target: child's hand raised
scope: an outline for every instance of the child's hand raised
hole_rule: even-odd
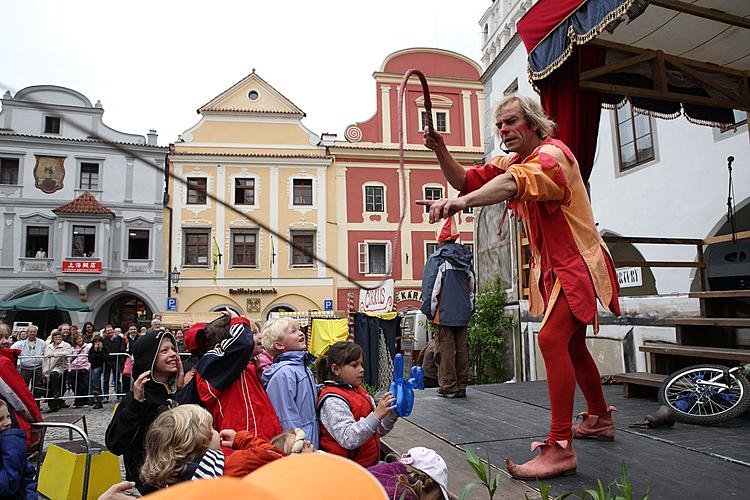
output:
[[[396,399],[394,395],[390,392],[383,393],[383,395],[374,411],[376,417],[381,420],[387,416],[391,412],[396,409]]]
[[[231,429],[222,429],[219,434],[221,442],[221,447],[232,448],[237,432]]]

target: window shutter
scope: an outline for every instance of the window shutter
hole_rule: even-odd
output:
[[[358,270],[360,274],[367,274],[369,270],[368,267],[368,247],[367,243],[361,242],[358,245]]]

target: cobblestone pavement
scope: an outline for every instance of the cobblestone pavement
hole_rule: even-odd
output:
[[[67,401],[71,406],[52,413],[48,412],[46,403],[42,403],[42,416],[44,421],[53,421],[59,419],[73,420],[69,417],[85,416],[89,439],[93,448],[105,449],[105,434],[115,408],[116,403],[111,397],[109,402],[105,402],[102,409],[95,409],[90,406],[76,408],[72,406],[72,400]],[[51,443],[69,441],[69,433],[68,429],[48,429],[45,439],[45,450]],[[125,473],[122,457],[119,458],[121,477],[124,481]],[[140,496],[134,489],[126,492],[134,496]],[[83,430],[83,421],[79,421],[74,424]],[[81,440],[80,436],[73,432],[73,440]],[[39,498],[46,498],[42,494]]]

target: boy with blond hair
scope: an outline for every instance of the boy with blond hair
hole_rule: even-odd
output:
[[[319,428],[316,415],[316,403],[318,395],[318,389],[309,366],[316,358],[308,353],[305,334],[300,331],[298,322],[288,318],[278,318],[265,323],[262,332],[262,343],[264,348],[274,359],[274,363],[263,372],[262,381],[283,429],[298,428],[303,430],[317,450],[319,442]]]

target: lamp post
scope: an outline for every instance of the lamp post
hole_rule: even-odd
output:
[[[175,290],[175,293],[179,293],[179,290],[177,285],[179,281],[180,277],[180,272],[176,266],[175,266],[171,272],[170,271],[170,276],[172,284]]]

